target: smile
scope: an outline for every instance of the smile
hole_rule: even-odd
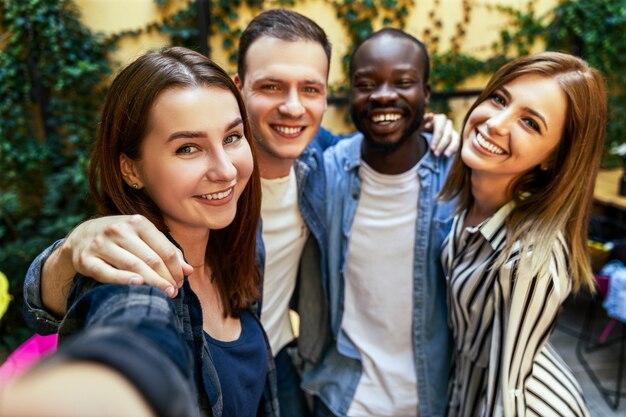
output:
[[[278,125],[272,125],[271,127],[278,132],[285,135],[296,135],[303,131],[305,127],[294,127]]]
[[[220,200],[224,199],[230,195],[231,195],[234,189],[234,187],[232,187],[225,191],[210,194],[206,194],[200,195],[201,198],[209,200]]]
[[[501,148],[484,138],[481,133],[477,131],[476,134],[476,140],[480,147],[489,152],[497,155],[501,155],[505,153],[505,151]]]
[[[380,124],[388,124],[397,121],[403,116],[399,113],[379,113],[381,114],[376,114],[371,116],[371,120],[373,123]]]

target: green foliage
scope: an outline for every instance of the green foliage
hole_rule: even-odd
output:
[[[107,53],[111,48],[100,36],[93,34],[79,22],[79,15],[72,2],[53,0],[34,0],[22,1],[0,0],[0,25],[3,41],[0,47],[0,119],[0,164],[2,171],[0,178],[0,268],[9,278],[11,293],[15,298],[0,325],[0,344],[10,348],[27,336],[21,316],[22,283],[27,267],[38,253],[56,239],[63,237],[75,224],[93,212],[88,199],[85,173],[90,145],[94,137],[102,99],[104,95],[103,83],[110,71]]]
[[[626,44],[625,40],[626,26],[626,0],[588,0],[583,2],[567,0],[560,2],[559,6],[554,10],[554,18],[546,27],[548,49],[559,50],[578,55],[605,74],[609,96],[609,120],[605,145],[605,156],[603,161],[605,165],[614,166],[620,162],[607,151],[613,147],[626,141],[624,134],[626,130],[626,67]]]

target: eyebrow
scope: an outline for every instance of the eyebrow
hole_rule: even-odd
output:
[[[546,121],[542,114],[529,107],[524,107],[523,110],[533,115],[539,119],[540,119],[546,130],[547,132],[548,130],[548,126]],[[506,95],[508,100],[512,99],[511,98],[511,95],[509,91],[504,87],[500,87],[500,90]]]
[[[176,139],[185,138],[207,138],[207,135],[205,131],[178,131],[171,134],[168,138],[168,142]],[[244,123],[240,116],[238,117],[230,123],[225,129],[227,131],[236,127]]]
[[[281,84],[285,83],[287,81],[277,78],[267,77],[269,78],[260,78],[256,80],[253,81],[254,84],[257,84],[265,82],[270,82],[274,83]],[[298,82],[298,84],[310,84],[323,85],[326,83],[322,80],[316,79],[306,79]]]

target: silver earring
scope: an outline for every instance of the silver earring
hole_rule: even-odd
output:
[[[134,189],[138,189],[138,184],[137,183],[133,183],[132,186]]]

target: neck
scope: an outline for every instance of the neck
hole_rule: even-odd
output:
[[[420,131],[417,131],[398,147],[387,153],[382,152],[371,144],[369,140],[363,140],[361,148],[361,158],[376,171],[383,174],[392,175],[400,174],[407,171],[416,165],[428,151],[428,145],[424,137],[420,135]]]
[[[174,239],[182,248],[187,262],[194,266],[194,274],[196,269],[202,269],[205,263],[205,259],[209,236],[209,229],[202,229],[186,230],[170,228],[170,233]],[[200,265],[200,268],[195,267]]]
[[[512,197],[508,191],[508,187],[511,179],[503,177],[482,175],[473,171],[471,177],[471,182],[473,202],[468,212],[466,220],[466,226],[475,226],[494,214],[504,205],[511,200]]]
[[[294,159],[285,159],[276,157],[265,152],[258,148],[257,156],[257,160],[259,168],[259,171],[261,178],[268,179],[282,178],[288,176],[291,169],[294,163]]]

